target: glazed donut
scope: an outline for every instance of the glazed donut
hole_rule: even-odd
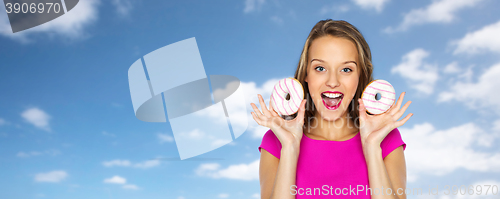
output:
[[[281,115],[292,115],[297,112],[302,101],[304,97],[304,93],[302,85],[299,81],[293,78],[285,78],[276,83],[272,92],[271,97],[271,104],[274,110],[275,110]],[[288,93],[290,96],[289,100],[285,100]]]
[[[388,82],[384,80],[378,79],[379,80],[374,80],[367,85],[364,90],[361,97],[365,106],[367,111],[372,114],[380,114],[385,112],[394,104],[395,98],[395,90],[393,86]],[[376,100],[376,96],[378,94],[380,95],[380,99]]]

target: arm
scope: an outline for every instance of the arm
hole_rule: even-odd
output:
[[[274,198],[293,199],[296,197],[292,193],[291,186],[296,184],[296,169],[298,157],[298,151],[290,147],[283,147],[281,151],[281,155],[279,159],[275,157],[268,152],[261,148],[261,159],[260,163],[259,176],[261,188],[261,198],[264,199]]]
[[[382,157],[382,150],[380,146],[381,143],[388,134],[393,129],[403,125],[413,114],[409,114],[401,120],[397,121],[404,113],[412,101],[407,102],[401,109],[401,105],[404,98],[405,92],[403,92],[400,96],[395,106],[391,106],[385,113],[377,115],[368,115],[362,100],[359,98],[360,124],[360,128],[361,140],[363,148],[363,152],[367,163],[369,182],[372,194],[372,198],[378,199],[383,198],[407,198],[404,194],[399,195],[406,187],[406,169],[403,150],[401,145],[385,157],[385,161]],[[377,188],[379,194],[375,195],[375,191]],[[388,191],[391,195],[387,195]]]
[[[306,100],[302,100],[297,116],[294,119],[285,121],[273,109],[268,110],[261,95],[259,95],[259,99],[262,109],[262,113],[252,102],[251,104],[255,112],[252,112],[252,116],[257,123],[262,126],[269,127],[276,136],[282,145],[280,159],[279,160],[264,150],[261,150],[261,158],[259,171],[259,175],[261,182],[261,197],[266,199],[270,198],[289,199],[294,199],[296,196],[291,194],[291,186],[295,184],[297,163],[299,155],[300,144],[303,134],[304,117]]]
[[[276,175],[278,168],[279,163],[279,159],[274,156],[270,153],[264,149],[262,147],[261,152],[259,170],[260,189],[261,191],[261,199],[269,199],[273,191],[275,180]]]
[[[406,188],[406,168],[404,155],[402,146],[400,146],[389,154],[383,160],[382,156],[382,151],[380,146],[371,146],[367,145],[362,148],[367,162],[368,170],[369,183],[371,190],[373,199],[384,198],[394,198],[407,199],[404,191]],[[374,192],[376,188],[380,191]],[[383,194],[379,192],[383,190]],[[380,193],[377,195],[374,193]],[[393,195],[388,195],[387,193],[391,194]]]

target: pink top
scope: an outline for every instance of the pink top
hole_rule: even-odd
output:
[[[297,199],[304,198],[329,198],[333,197],[346,198],[370,198],[370,191],[366,189],[369,188],[367,165],[364,157],[359,131],[354,137],[348,140],[342,141],[315,140],[303,135],[300,146],[300,152],[297,165],[296,178],[296,187],[290,187],[290,193],[296,196]],[[382,157],[384,158],[395,149],[402,145],[404,150],[406,146],[402,139],[399,131],[396,127],[385,138],[381,143]],[[279,159],[282,146],[278,139],[272,131],[268,130],[265,134],[261,144],[258,149],[264,148],[267,151]],[[374,194],[379,192],[374,190]]]

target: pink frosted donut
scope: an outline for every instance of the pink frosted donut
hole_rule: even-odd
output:
[[[363,92],[361,97],[365,106],[367,111],[372,114],[380,114],[385,112],[394,104],[395,98],[395,90],[393,86],[388,82],[384,80],[379,79],[371,82],[366,86]],[[376,96],[378,93],[380,97],[377,101]]]
[[[279,81],[274,87],[273,91],[271,95],[271,104],[274,110],[275,110],[281,115],[292,115],[298,111],[300,104],[304,97],[304,93],[303,88],[300,82],[293,78],[286,78]],[[290,94],[290,99],[286,100],[287,94]]]

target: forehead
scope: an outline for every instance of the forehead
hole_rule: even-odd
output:
[[[354,43],[350,40],[345,38],[329,36],[323,36],[312,41],[309,51],[308,62],[309,62],[313,59],[320,59],[326,62],[335,63],[349,61],[358,61],[358,52],[356,47]]]

